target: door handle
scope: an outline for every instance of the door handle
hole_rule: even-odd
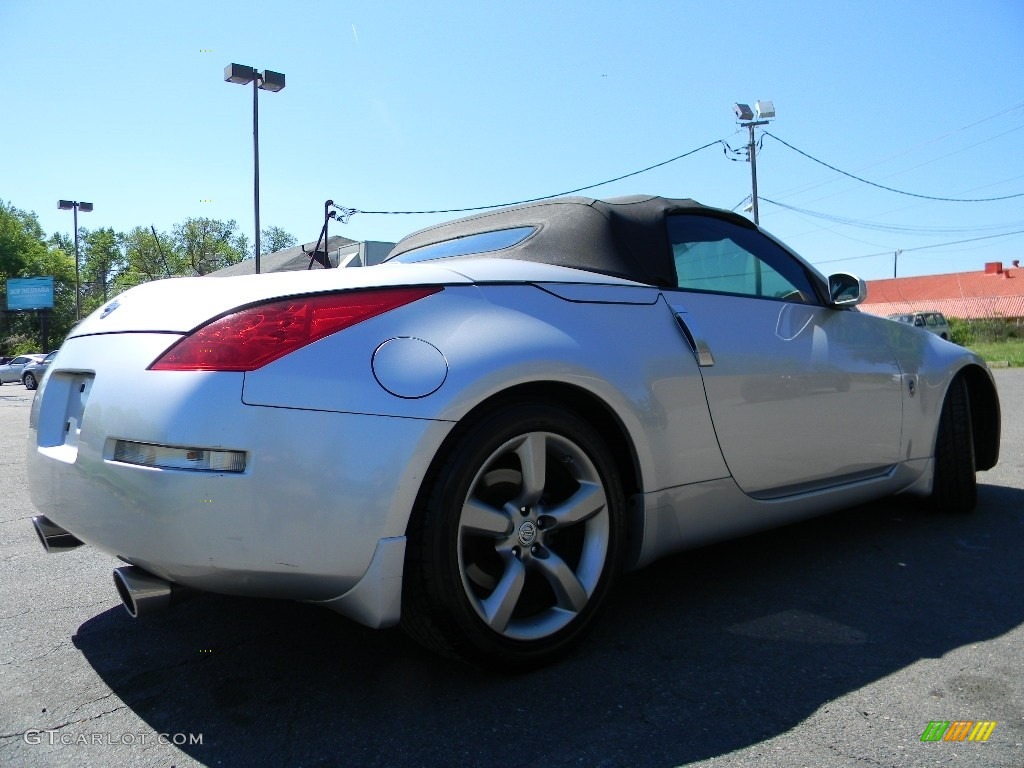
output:
[[[676,311],[674,315],[678,326],[686,339],[695,357],[699,367],[709,367],[715,364],[714,357],[706,340],[697,327],[692,318],[684,320],[682,312]]]

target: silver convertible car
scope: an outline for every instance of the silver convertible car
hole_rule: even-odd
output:
[[[900,493],[918,496],[938,510],[969,512],[976,503],[975,472],[996,465],[1000,436],[1000,405],[991,373],[979,357],[932,334],[857,311],[866,286],[847,273],[827,277],[741,216],[682,200],[638,196],[613,199],[562,198],[490,212],[420,231],[401,241],[384,264],[358,269],[155,281],[128,291],[84,320],[64,343],[33,402],[27,455],[36,529],[48,551],[88,544],[122,559],[113,581],[132,616],[163,608],[185,590],[280,598],[318,603],[373,628],[399,624],[429,648],[501,669],[522,669],[550,661],[580,639],[597,615],[619,573],[643,566],[668,553]]]

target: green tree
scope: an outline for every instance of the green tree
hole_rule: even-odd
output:
[[[125,259],[124,269],[115,276],[113,294],[142,283],[188,273],[174,249],[174,243],[172,237],[166,233],[155,233],[153,228],[136,227],[119,236]]]
[[[48,243],[34,213],[21,210],[0,199],[0,289],[2,293],[0,308],[6,310],[6,283],[9,278],[53,276],[55,285],[55,306],[52,311],[30,312],[4,312],[4,319],[0,327],[0,351],[8,354],[26,351],[25,346],[31,347],[31,352],[43,349],[43,322],[48,324],[47,346],[54,347],[66,334],[75,320],[74,261],[59,243]]]
[[[273,253],[297,245],[297,239],[291,234],[279,227],[273,226],[262,229],[261,233],[261,254]]]
[[[35,214],[18,209],[0,199],[0,277],[26,277],[25,269],[32,260],[47,250],[43,232]]]
[[[123,238],[111,228],[102,228],[91,232],[86,231],[82,237],[81,260],[81,273],[83,300],[83,316],[106,302],[114,291],[115,281],[119,273],[125,268],[126,260],[123,248]]]
[[[184,273],[201,276],[241,261],[246,255],[247,238],[240,234],[235,220],[223,221],[203,217],[187,219],[183,224],[176,225],[172,231],[174,249],[182,260],[185,267],[191,271]]]

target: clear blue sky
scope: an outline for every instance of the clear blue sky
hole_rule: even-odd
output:
[[[1019,0],[776,2],[611,1],[421,2],[54,2],[50,0],[0,0],[0,52],[7,72],[0,121],[0,199],[36,213],[47,232],[71,232],[71,213],[57,210],[58,198],[93,201],[95,212],[79,216],[81,226],[168,228],[195,215],[235,220],[252,236],[252,89],[223,82],[223,67],[231,61],[286,73],[286,89],[260,95],[261,219],[309,242],[320,232],[324,199],[367,210],[414,210],[487,205],[557,193],[628,173],[722,138],[737,149],[746,142],[731,111],[734,101],[773,100],[778,114],[770,132],[827,163],[889,187],[940,197],[994,197],[1024,192],[1024,4]],[[891,276],[897,248],[900,276],[980,269],[985,261],[1024,259],[1024,197],[989,203],[934,202],[894,194],[842,177],[765,136],[758,160],[759,196],[818,214],[856,221],[858,227],[761,202],[761,224],[825,271],[848,270],[870,279]],[[593,197],[651,192],[733,209],[750,193],[750,168],[716,146],[647,173],[594,189]],[[392,240],[452,215],[356,215],[347,226],[332,224],[332,232],[356,239]],[[1017,235],[929,247],[1011,232]]]

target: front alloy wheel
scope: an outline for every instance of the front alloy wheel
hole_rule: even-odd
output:
[[[408,597],[404,608],[407,630],[429,646],[513,671],[548,662],[578,640],[603,600],[619,565],[624,503],[615,465],[597,432],[576,416],[548,406],[516,406],[488,417],[466,435],[441,472],[427,507],[416,515],[426,525],[410,527]],[[418,569],[427,569],[422,578],[414,576]]]

